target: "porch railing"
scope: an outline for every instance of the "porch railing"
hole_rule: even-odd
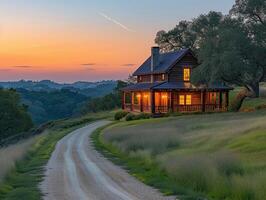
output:
[[[155,108],[155,112],[158,113],[168,113],[169,111],[169,110],[168,106],[156,106]]]

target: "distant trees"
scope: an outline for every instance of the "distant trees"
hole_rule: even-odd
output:
[[[4,139],[8,137],[13,136],[19,133],[27,131],[33,127],[33,124],[31,119],[27,112],[27,108],[26,106],[21,104],[20,101],[20,97],[18,93],[14,90],[6,90],[0,89],[0,140]]]
[[[225,16],[220,13],[215,12],[211,12],[206,15],[201,15],[191,21],[182,21],[173,29],[169,31],[158,31],[155,41],[161,48],[163,52],[181,49],[182,48],[190,48],[195,51],[199,59],[200,65],[193,74],[192,78],[195,84],[206,84],[218,81],[245,87],[245,91],[240,94],[239,101],[242,102],[245,97],[259,97],[259,83],[265,79],[266,65],[266,0],[237,0],[229,14]]]
[[[87,102],[83,107],[81,110],[81,114],[85,114],[93,112],[107,111],[110,110],[117,108],[121,108],[122,104],[122,94],[120,90],[121,88],[125,87],[133,81],[130,77],[126,82],[122,81],[118,81],[117,83],[117,87],[113,90],[113,92],[103,97],[95,98],[88,101]]]
[[[44,123],[48,121],[64,118],[70,117],[76,114],[77,115],[79,114],[81,105],[85,102],[90,98],[84,95],[74,91],[68,89],[64,89],[52,91],[31,91],[23,89],[17,89],[22,98],[23,102],[29,107],[29,111],[32,117],[35,124],[39,124]]]

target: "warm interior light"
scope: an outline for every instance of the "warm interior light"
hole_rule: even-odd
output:
[[[140,98],[142,96],[139,94],[138,93],[137,98]]]
[[[166,95],[162,95],[162,98],[165,99],[169,96]]]
[[[148,98],[148,95],[144,95],[144,98]]]

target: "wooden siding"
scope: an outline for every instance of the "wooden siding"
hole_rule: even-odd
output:
[[[137,78],[137,82],[140,83],[144,83],[151,82],[151,75],[141,75],[143,76],[138,76]]]
[[[155,82],[162,82],[162,81],[166,81],[167,80],[166,74],[156,74],[154,75],[154,80]],[[163,77],[164,76],[164,77]],[[164,78],[164,79],[163,79]]]
[[[189,67],[193,70],[197,65],[197,61],[191,54],[187,54],[184,58],[173,67],[169,72],[168,76],[169,82],[183,82],[183,71],[184,67]]]

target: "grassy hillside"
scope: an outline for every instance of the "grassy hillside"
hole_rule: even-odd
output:
[[[265,200],[266,194],[266,110],[249,113],[229,113],[205,115],[194,115],[134,122],[123,122],[106,129],[102,133],[98,141],[98,147],[105,148],[110,151],[122,161],[129,168],[132,173],[146,183],[152,185],[161,189],[164,193],[180,195],[181,198],[196,199],[207,197],[209,199],[224,199],[241,200],[250,199]]]

